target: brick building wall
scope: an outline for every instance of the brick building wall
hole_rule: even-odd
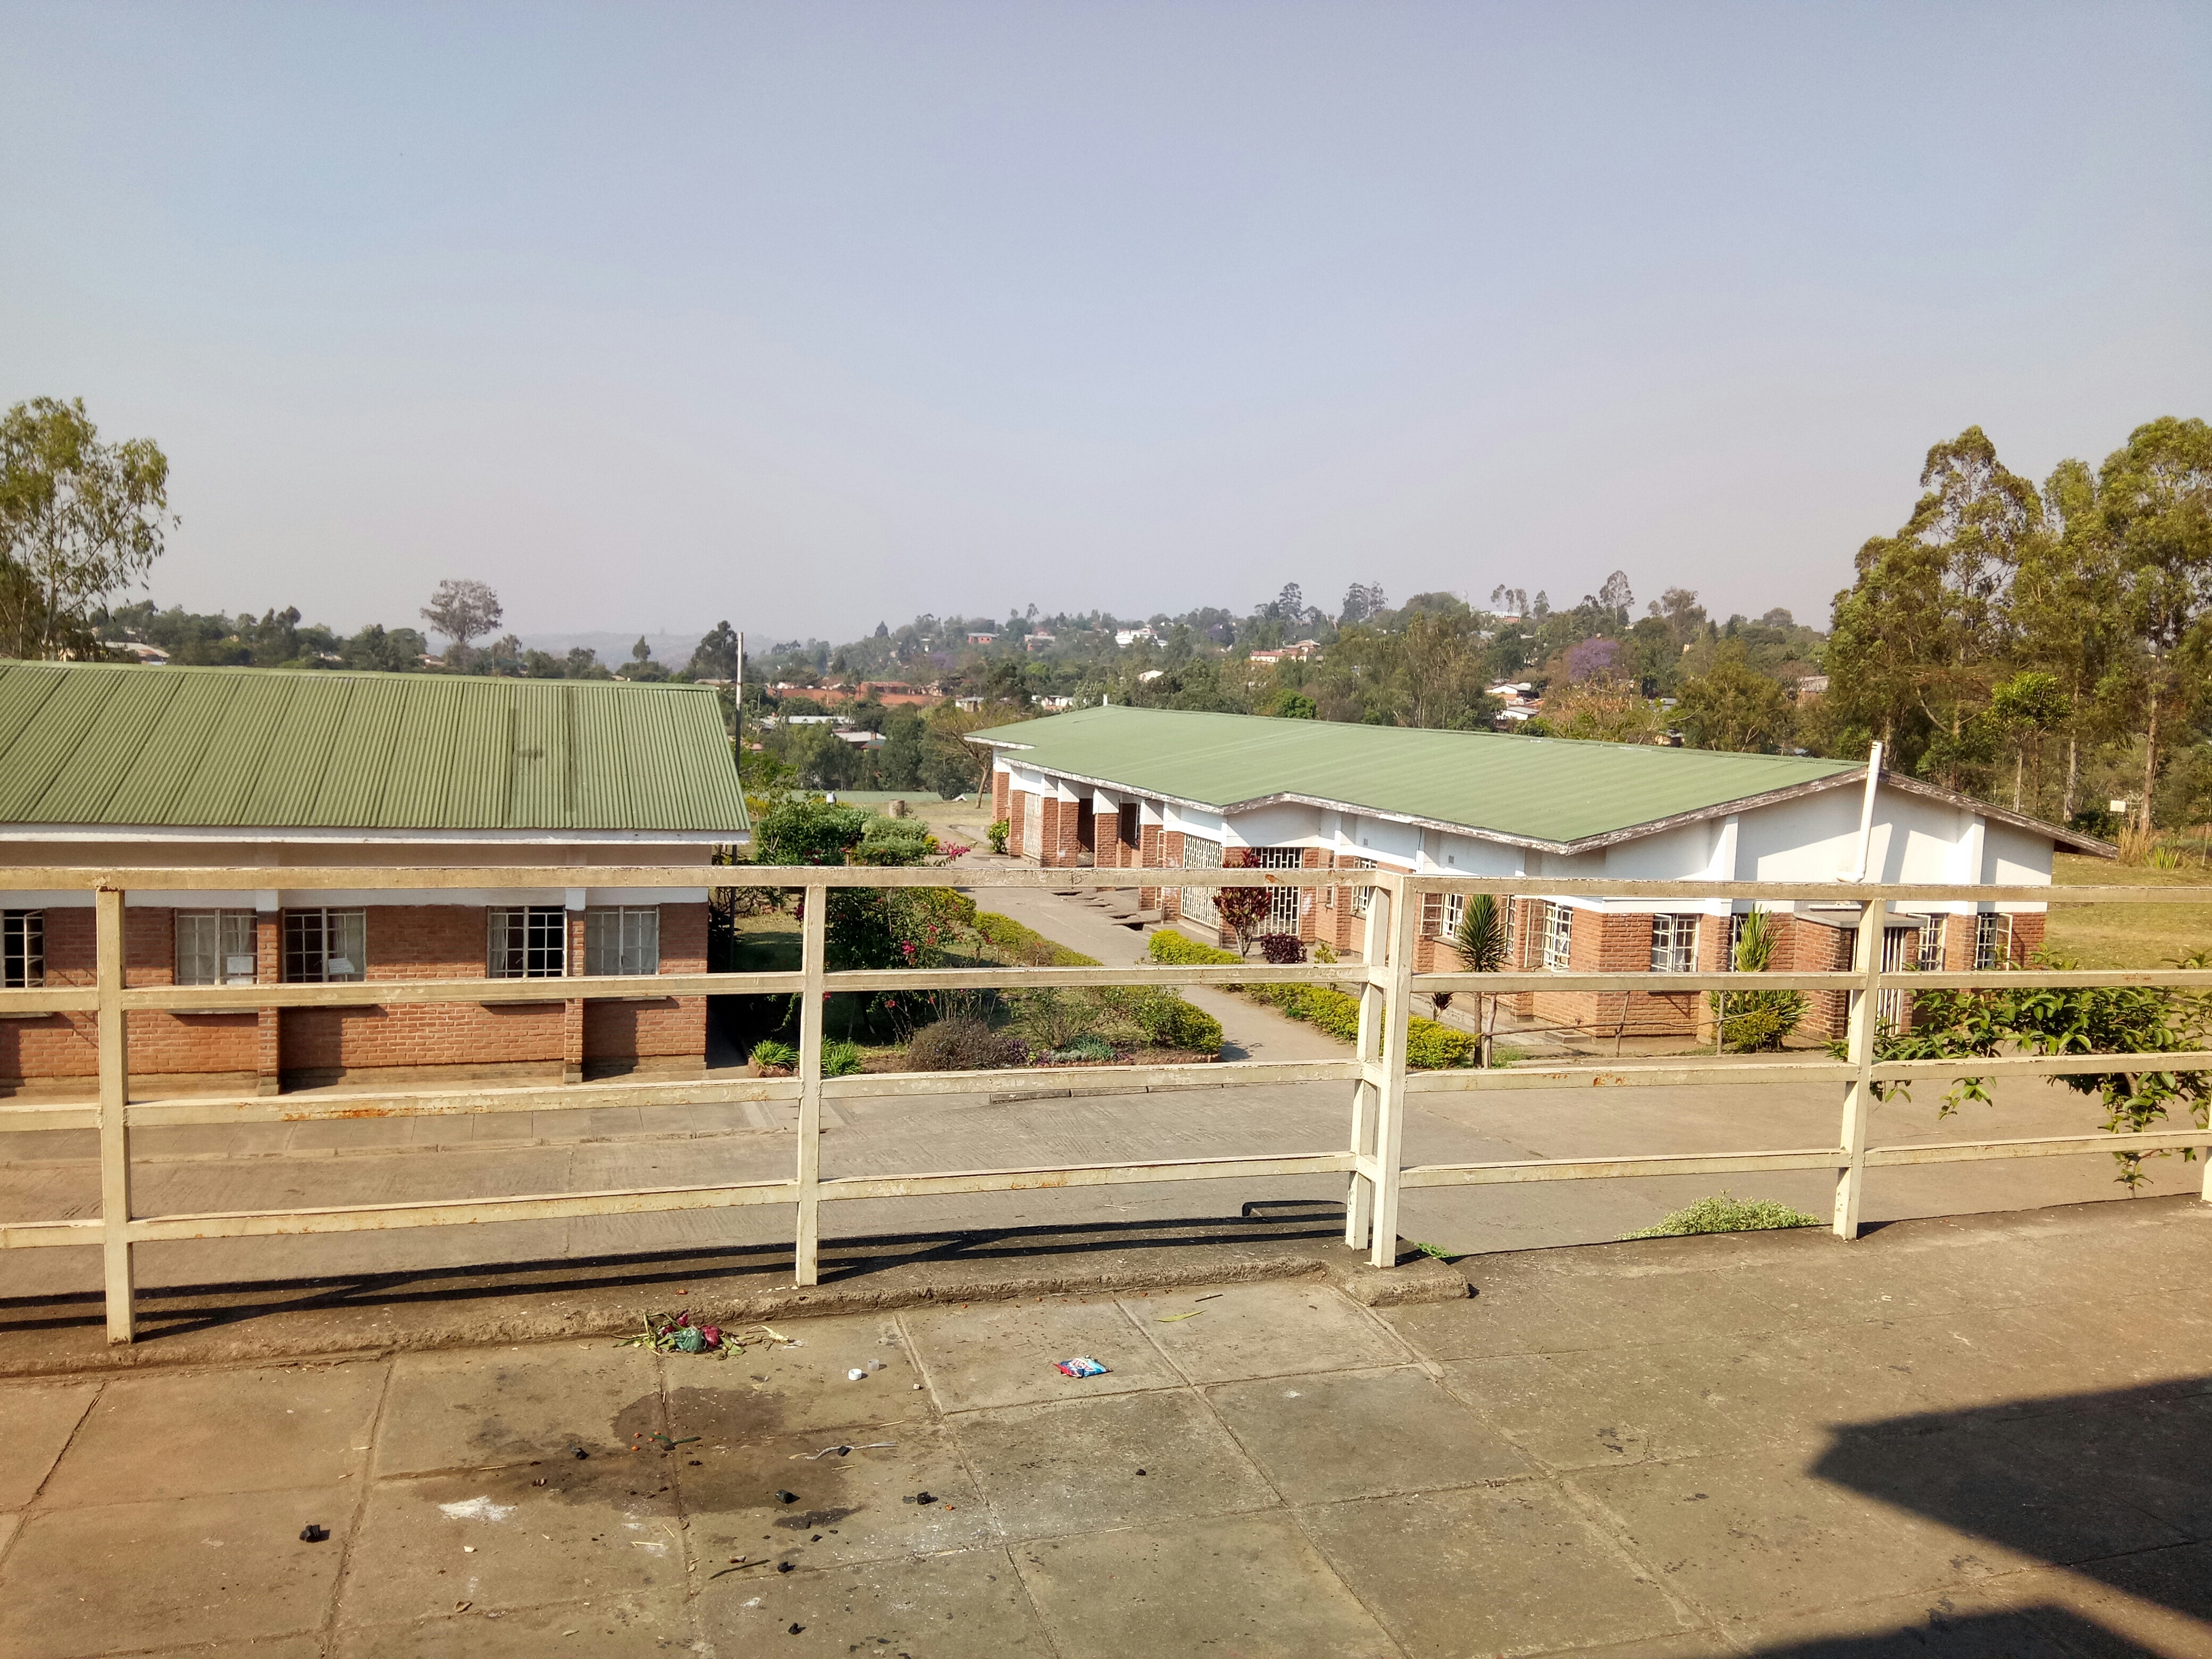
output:
[[[252,1091],[385,1075],[567,1076],[632,1070],[684,1071],[704,1065],[706,999],[648,997],[617,1002],[561,999],[550,980],[545,1002],[292,1009],[210,1014],[139,1010],[129,1015],[131,1073],[150,1087],[171,1079]],[[479,907],[373,906],[367,908],[368,981],[482,978],[487,972],[487,915]],[[0,1089],[43,1079],[89,1078],[97,1074],[96,1017],[85,1012],[0,1021]],[[74,906],[45,912],[47,984],[89,987],[94,981],[94,910]],[[175,983],[174,911],[131,907],[125,915],[127,981],[135,987]],[[708,908],[702,903],[659,906],[662,972],[705,972]],[[271,913],[255,918],[257,981],[272,984],[281,980],[281,918]],[[583,916],[570,915],[571,969],[583,968]]]

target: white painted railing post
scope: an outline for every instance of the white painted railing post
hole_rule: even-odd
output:
[[[820,1146],[827,896],[828,888],[814,884],[805,889],[802,928],[802,975],[799,1073],[800,1085],[795,1174],[797,1200],[795,1281],[802,1286],[818,1283]]]
[[[129,1091],[127,1015],[121,1000],[125,969],[125,893],[103,887],[95,893],[95,923],[100,1160],[105,1302],[107,1340],[112,1344],[130,1344],[135,1338],[134,1287],[129,1227],[131,1212],[130,1147],[126,1111]]]
[[[1380,1085],[1377,1091],[1374,1163],[1376,1176],[1370,1261],[1377,1267],[1393,1267],[1396,1261],[1408,1036],[1415,931],[1420,908],[1417,897],[1396,885],[1390,895],[1387,989],[1384,1002],[1385,1022]]]
[[[1832,1229],[1838,1237],[1851,1241],[1858,1237],[1871,1113],[1875,1103],[1872,1073],[1880,1007],[1883,933],[1888,906],[1887,900],[1863,902],[1855,944],[1854,970],[1861,975],[1861,987],[1848,993],[1847,1057],[1856,1073],[1846,1086],[1840,1129],[1840,1154]]]
[[[1358,1159],[1372,1159],[1375,1154],[1378,1091],[1369,1077],[1364,1074],[1353,1087],[1349,1146],[1355,1164],[1347,1182],[1346,1245],[1355,1249],[1367,1249],[1375,1209],[1375,1183],[1358,1168]],[[1383,1054],[1383,1036],[1387,1023],[1386,990],[1372,978],[1360,988],[1355,1056],[1364,1070],[1379,1066]],[[1386,890],[1378,887],[1369,890],[1363,939],[1363,962],[1372,976],[1381,971],[1388,960],[1389,900]]]

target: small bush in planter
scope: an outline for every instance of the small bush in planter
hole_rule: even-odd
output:
[[[907,1068],[915,1071],[962,1071],[996,1069],[1024,1065],[1027,1054],[1022,1045],[998,1032],[982,1019],[957,1016],[939,1020],[920,1030],[907,1047]]]
[[[824,1077],[836,1077],[859,1073],[862,1068],[862,1054],[859,1045],[849,1042],[830,1042],[823,1044],[822,1054],[822,1071]]]
[[[1267,963],[1276,965],[1295,965],[1304,963],[1307,959],[1307,946],[1294,934],[1274,933],[1261,935],[1258,941]]]
[[[776,1067],[795,1067],[798,1062],[798,1052],[793,1046],[771,1039],[758,1042],[750,1053],[750,1059],[754,1065],[763,1068]]]
[[[1224,1042],[1223,1026],[1212,1016],[1171,993],[1150,990],[1131,1012],[1150,1042],[1158,1048],[1218,1055]]]
[[[1083,1036],[1076,1039],[1064,1048],[1048,1052],[1041,1057],[1045,1063],[1065,1063],[1082,1061],[1110,1062],[1118,1057],[1111,1044],[1097,1036]]]

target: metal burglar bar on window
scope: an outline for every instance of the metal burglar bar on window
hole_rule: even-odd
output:
[[[1548,971],[1565,971],[1570,963],[1573,912],[1571,907],[1555,901],[1545,902],[1541,938],[1542,967]]]
[[[307,910],[287,912],[284,918],[283,978],[286,982],[301,983],[360,981],[366,976],[366,912],[362,910]]]
[[[1204,926],[1218,927],[1218,916],[1212,888],[1182,888],[1180,910],[1185,918]],[[1182,867],[1186,869],[1215,869],[1222,867],[1222,849],[1220,844],[1187,835],[1182,844]]]
[[[489,911],[489,976],[494,978],[562,977],[566,972],[567,911],[562,907],[535,906],[527,908],[495,908]]]
[[[2012,917],[2007,914],[1985,913],[1977,916],[1975,971],[1987,971],[2010,965],[2012,938]]]
[[[0,988],[35,988],[44,986],[44,912],[36,910],[11,910],[0,912]]]

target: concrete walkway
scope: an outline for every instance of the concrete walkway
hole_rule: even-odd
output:
[[[1496,1655],[2051,1656],[2212,1654],[2212,1212],[2187,1200],[1890,1227],[1853,1246],[1812,1232],[1665,1241],[1486,1260],[1472,1300],[1375,1314],[1315,1281],[792,1321],[726,1360],[570,1343],[0,1385],[0,1652],[21,1659],[119,1654],[313,1656],[901,1654],[915,1659]],[[1074,1382],[1053,1367],[1074,1354],[1103,1360],[1106,1376]]]

